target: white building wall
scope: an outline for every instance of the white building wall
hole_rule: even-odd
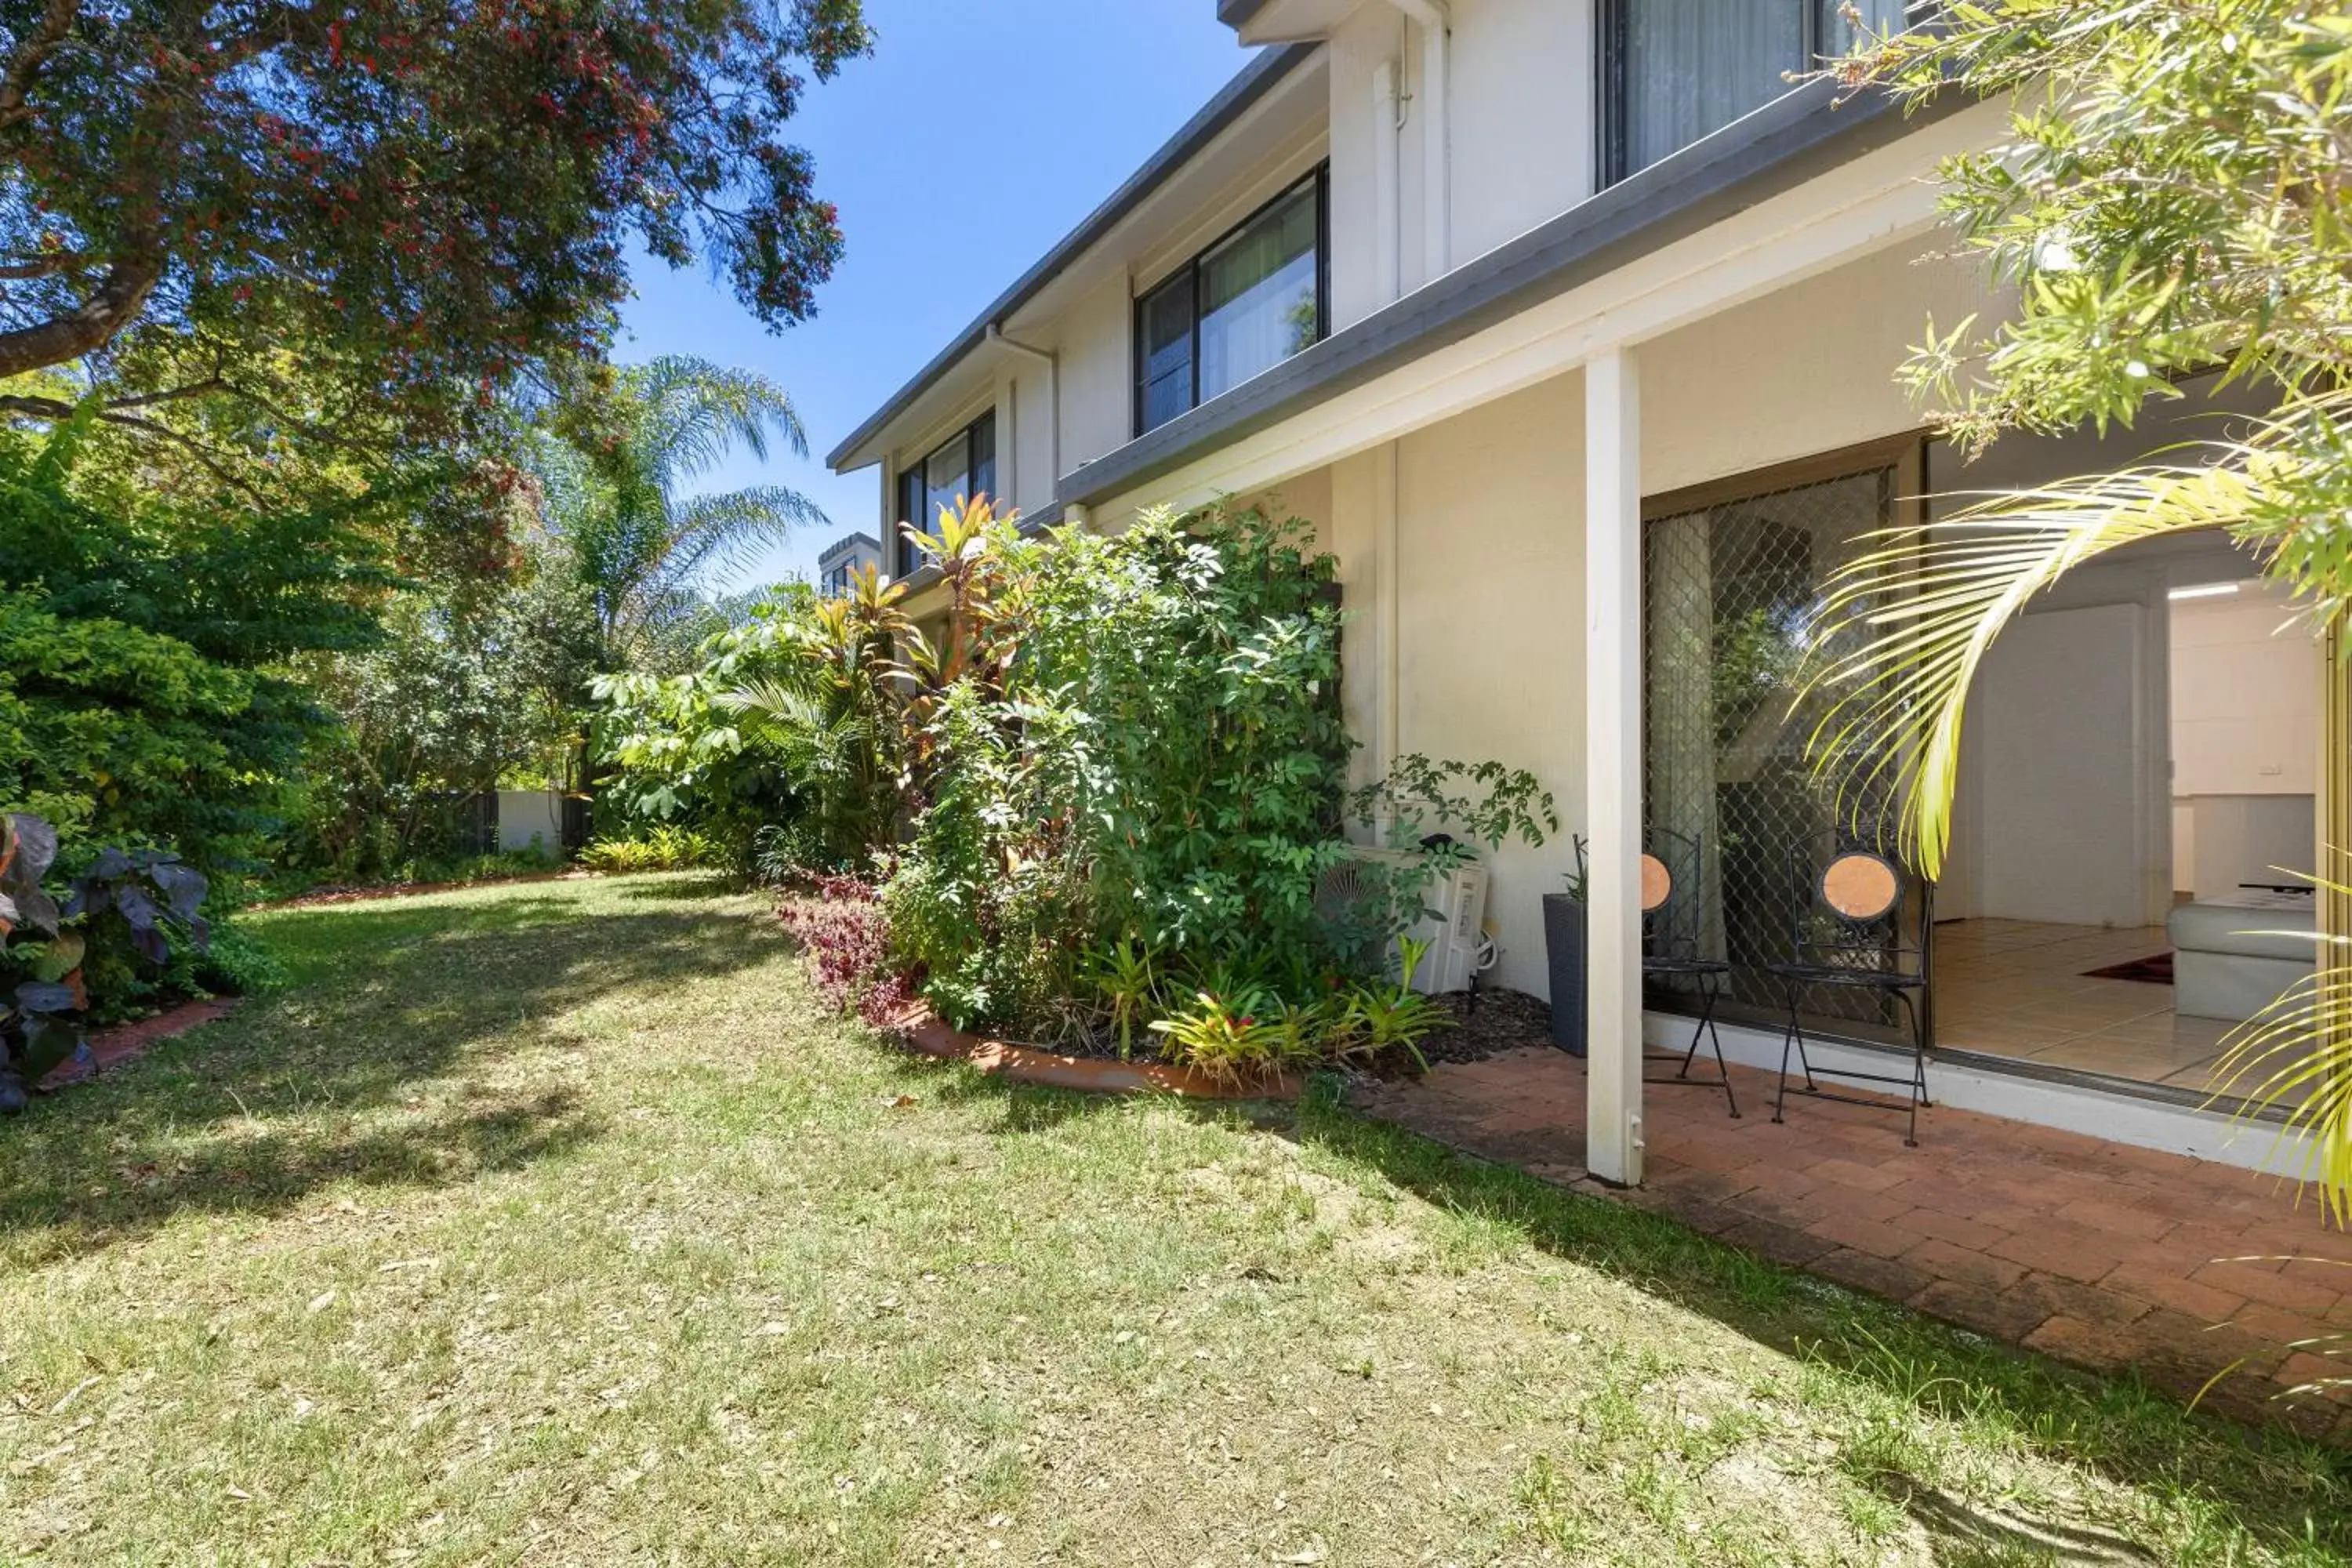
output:
[[[1592,17],[1589,0],[1454,0],[1449,98],[1450,264],[1459,266],[1568,209],[1591,194],[1596,165]],[[1424,218],[1428,192],[1425,59],[1419,33],[1395,5],[1371,0],[1337,28],[1330,41],[1332,314],[1335,328],[1352,324],[1390,301],[1378,281],[1381,246],[1397,247],[1401,290],[1408,292],[1434,277]],[[1380,219],[1377,197],[1378,141],[1395,137],[1400,181],[1393,236]],[[1398,71],[1402,124],[1383,121],[1376,108],[1375,77],[1383,63]]]
[[[1131,355],[1132,308],[1129,280],[1123,275],[1107,279],[1071,309],[1060,323],[1061,374],[1063,381],[1063,445],[1061,465],[1065,474],[1124,445],[1131,437],[1133,400]]]
[[[1570,207],[1591,194],[1595,169],[1595,30],[1590,0],[1454,0],[1453,112],[1453,260],[1458,266]]]
[[[1548,995],[1539,897],[1563,888],[1584,805],[1583,472],[1582,377],[1570,372],[1328,466],[1328,547],[1338,554],[1349,617],[1344,699],[1366,778],[1381,768],[1391,710],[1394,751],[1527,768],[1556,796],[1562,832],[1540,848],[1513,844],[1493,858],[1489,914],[1502,950],[1495,983]],[[1940,321],[1976,306],[1978,292],[1953,264],[1916,265],[1915,245],[1878,253],[1642,347],[1644,492],[1653,494],[1899,434],[1919,420],[1892,375],[1932,310]],[[1384,618],[1381,580],[1385,488],[1393,485],[1395,618]],[[1394,704],[1384,688],[1391,626],[1396,641]]]

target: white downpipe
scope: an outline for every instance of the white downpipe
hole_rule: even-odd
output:
[[[1586,563],[1585,593],[1587,832],[1589,836],[1588,1170],[1597,1179],[1632,1187],[1643,1181],[1643,1002],[1640,970],[1639,858],[1641,852],[1642,661],[1640,414],[1638,366],[1633,350],[1621,346],[1603,351],[1585,365]]]
[[[1450,271],[1451,203],[1450,47],[1452,18],[1447,0],[1390,0],[1420,27],[1424,48],[1421,94],[1423,100],[1425,263],[1428,281]]]
[[[1375,249],[1377,295],[1381,304],[1392,302],[1402,295],[1401,164],[1402,103],[1400,99],[1399,65],[1395,60],[1383,60],[1375,70],[1373,81],[1373,145],[1375,153]]]
[[[1048,492],[1057,490],[1061,472],[1061,433],[1062,422],[1058,353],[1024,343],[1004,334],[993,321],[986,328],[985,340],[1044,367],[1046,378],[1046,397],[1049,424],[1048,460],[1051,470],[1048,477]],[[1017,399],[1014,440],[1008,443],[1016,485],[1018,480]],[[1018,489],[1013,493],[1018,505]],[[1048,503],[1055,498],[1049,493]]]

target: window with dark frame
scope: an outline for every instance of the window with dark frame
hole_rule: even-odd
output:
[[[1300,353],[1328,333],[1328,165],[1294,184],[1137,300],[1135,310],[1135,430],[1139,437]]]
[[[898,476],[898,521],[935,538],[940,534],[940,518],[941,508],[958,508],[972,498],[996,495],[996,416],[991,409]],[[919,552],[912,542],[893,529],[896,576],[906,577],[921,564]]]
[[[1601,82],[1601,184],[1622,180],[1792,89],[1788,73],[1807,71],[1849,49],[1856,40],[1855,29],[1843,16],[1844,0],[1749,0],[1735,7],[1714,0],[1604,0],[1599,10]],[[1901,27],[1906,0],[1857,0],[1863,26],[1873,34]]]

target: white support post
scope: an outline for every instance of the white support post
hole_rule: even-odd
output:
[[[1642,833],[1642,712],[1641,490],[1639,380],[1633,349],[1611,348],[1585,365],[1587,803],[1590,872],[1588,897],[1590,942],[1587,1169],[1599,1180],[1633,1187],[1643,1181],[1642,995],[1640,963],[1639,860]]]

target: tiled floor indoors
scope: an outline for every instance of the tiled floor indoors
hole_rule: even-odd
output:
[[[2137,981],[2090,978],[2086,972],[2169,952],[2170,940],[2164,927],[2107,928],[2000,920],[1967,920],[1937,925],[1934,937],[1934,993],[1937,1044],[1947,1047],[2026,1059],[2114,1077],[2197,1090],[2218,1087],[2212,1073],[2231,1024],[2174,1015],[2171,986]]]
[[[1586,1079],[1581,1062],[1550,1049],[1526,1049],[1358,1090],[1361,1109],[1482,1157],[1664,1212],[1727,1242],[1988,1334],[2104,1371],[2128,1368],[2184,1396],[2221,1373],[2208,1401],[2238,1415],[2327,1430],[2352,1443],[2352,1388],[2282,1401],[2284,1392],[2315,1380],[2352,1378],[2352,1239],[2274,1180],[2231,1168],[1943,1107],[1923,1112],[1919,1148],[1905,1148],[1896,1113],[1790,1096],[1785,1125],[1770,1121],[1770,1075],[1735,1067],[1744,1118],[1729,1120],[1720,1089],[1657,1086],[1645,1090],[1646,1185],[1628,1194],[1591,1184],[1583,1173]]]

